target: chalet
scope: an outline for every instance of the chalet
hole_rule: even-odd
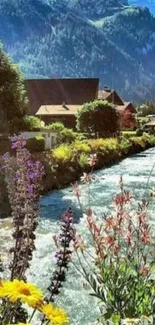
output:
[[[93,101],[97,99],[102,100],[106,100],[114,104],[119,113],[124,110],[128,110],[133,113],[137,112],[131,103],[127,103],[123,101],[116,91],[104,86],[104,90],[99,90],[99,79],[95,78],[84,78],[82,79],[37,79],[25,80],[25,86],[27,91],[29,102],[29,111],[31,115],[35,115],[48,124],[59,121],[63,122],[66,127],[74,128],[76,123],[76,117],[77,111],[81,109],[84,103]]]
[[[51,79],[25,80],[25,86],[27,91],[29,102],[29,110],[30,114],[38,116],[48,124],[57,121],[62,121],[66,127],[71,127],[75,126],[77,109],[80,109],[84,103],[92,101],[97,99],[98,95],[99,79]]]

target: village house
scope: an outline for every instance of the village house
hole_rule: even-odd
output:
[[[39,129],[41,130],[35,131],[26,131],[21,133],[21,136],[26,140],[32,139],[38,137],[43,137],[45,142],[45,145],[44,150],[49,150],[54,147],[57,143],[58,139],[58,135],[57,133],[47,129],[43,128]],[[11,139],[11,141],[14,141],[14,136],[12,136]]]
[[[62,122],[66,127],[71,128],[75,128],[76,122],[76,117],[77,111],[81,109],[84,103],[93,101],[97,99],[102,100],[106,100],[113,103],[118,111],[121,112],[127,110],[131,112],[131,113],[135,113],[136,111],[132,103],[123,101],[116,91],[104,86],[104,90],[99,90],[99,78],[83,78],[81,79],[41,79],[25,80],[25,84],[29,101],[29,114],[38,116],[39,118],[47,124],[50,124],[54,122]]]

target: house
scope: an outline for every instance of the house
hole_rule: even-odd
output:
[[[103,100],[107,100],[107,101],[112,103],[116,105],[116,106],[119,105],[119,106],[124,105],[124,101],[121,98],[117,93],[115,90],[111,90],[109,87],[105,86],[103,90],[99,90],[98,93],[98,99]]]
[[[145,124],[143,128],[144,133],[145,132],[148,132],[152,134],[155,134],[155,119],[152,119],[152,120]]]
[[[25,80],[25,85],[29,101],[29,114],[34,115],[40,116],[46,123],[51,123],[57,121],[62,121],[67,127],[71,127],[75,126],[76,120],[76,113],[78,108],[81,108],[84,103],[92,101],[98,97],[99,79],[91,78],[84,78],[80,79],[41,79]]]
[[[21,134],[22,137],[26,140],[37,137],[38,136],[43,136],[45,140],[45,148],[43,149],[48,150],[49,150],[57,144],[57,133],[49,130],[47,129],[40,129],[40,131],[26,131]],[[12,139],[13,141],[13,136]]]
[[[89,102],[93,101],[97,99],[102,100],[106,100],[114,104],[119,113],[125,110],[131,111],[133,113],[137,112],[132,104],[133,103],[127,103],[119,96],[115,90],[112,90],[108,87],[104,87],[104,90],[99,90],[99,78],[82,78],[80,79],[41,79],[25,80],[25,85],[29,101],[29,111],[31,115],[36,115],[47,124],[50,124],[58,121],[63,123],[67,127],[71,128],[75,128],[76,122],[76,115],[78,111],[82,108],[83,104]]]

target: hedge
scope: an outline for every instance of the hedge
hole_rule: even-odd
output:
[[[44,137],[40,136],[36,136],[36,137],[28,139],[27,142],[27,149],[31,152],[41,152],[45,150],[45,141]]]

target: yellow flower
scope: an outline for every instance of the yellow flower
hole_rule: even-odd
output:
[[[1,297],[6,297],[10,300],[8,301],[14,302],[18,300],[19,298],[23,303],[27,303],[29,306],[34,307],[34,308],[43,303],[43,295],[41,291],[34,285],[30,283],[25,283],[25,282],[21,280],[21,281],[15,279],[12,282],[8,281],[3,281],[2,284],[2,289],[0,289],[0,293]]]
[[[68,321],[67,313],[65,311],[58,307],[54,307],[51,303],[43,305],[42,305],[40,309],[41,312],[44,313],[44,314],[48,320],[50,320],[52,325],[61,325],[66,324],[70,321]]]

